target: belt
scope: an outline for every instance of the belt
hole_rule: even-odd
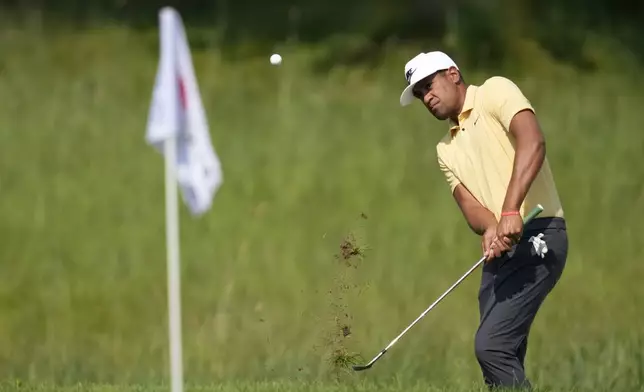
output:
[[[566,222],[564,218],[560,217],[542,217],[538,218],[535,218],[529,222],[524,226],[524,231],[530,231],[552,229],[561,229],[566,230]]]

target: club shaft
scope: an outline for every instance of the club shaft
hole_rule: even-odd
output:
[[[417,318],[395,338],[388,345],[383,351],[387,351],[391,347],[409,330],[419,321],[430,311],[446,296],[452,291],[480,265],[485,259],[485,255],[475,264],[462,276],[449,288]]]

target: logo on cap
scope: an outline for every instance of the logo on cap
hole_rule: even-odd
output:
[[[411,68],[406,72],[405,76],[408,84],[410,84],[410,81],[413,74],[416,70],[415,68]]]

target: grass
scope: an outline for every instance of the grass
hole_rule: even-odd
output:
[[[215,384],[185,385],[184,390],[188,392],[232,392],[251,391],[255,392],[274,391],[338,392],[386,391],[437,392],[454,392],[466,390],[470,392],[489,392],[485,388],[474,385],[465,389],[450,387],[436,387],[423,383],[417,383],[412,385],[386,384],[380,384],[369,382],[351,383],[330,383],[312,382],[267,381],[254,383],[244,382],[235,382]],[[3,387],[0,387],[0,391],[61,392],[147,392],[165,390],[170,390],[166,385],[152,385],[148,384],[130,385],[95,384],[79,384],[67,386],[60,386],[45,384],[30,386],[23,386],[10,383]],[[554,390],[535,388],[535,392],[551,392]]]
[[[305,48],[277,48],[285,59],[282,68],[270,67],[267,55],[232,64],[211,47],[193,54],[214,144],[223,164],[225,181],[209,214],[193,220],[182,205],[181,238],[185,377],[194,391],[334,390],[478,390],[481,378],[473,354],[473,337],[477,322],[477,276],[468,279],[368,372],[358,374],[341,371],[359,355],[368,361],[477,260],[479,251],[478,239],[468,230],[435,163],[435,143],[447,130],[418,107],[402,109],[396,104],[402,85],[402,64],[412,51],[401,49],[390,54],[377,69],[339,68],[317,74],[307,66],[312,54]],[[0,236],[0,364],[1,391],[62,391],[163,390],[168,376],[164,230],[163,167],[161,157],[143,141],[157,57],[157,38],[117,29],[94,30],[75,35],[11,30],[5,27],[0,35],[0,147]],[[641,131],[642,83],[623,74],[580,75],[566,70],[543,76],[513,76],[535,106],[548,141],[548,153],[568,220],[571,249],[565,273],[534,324],[527,359],[528,374],[539,387],[549,391],[634,391],[644,389],[644,331],[640,328],[644,270],[639,244],[644,232],[639,220],[644,212],[644,135]],[[347,237],[354,246],[349,268],[338,256]],[[468,69],[468,80],[479,84],[485,76]]]

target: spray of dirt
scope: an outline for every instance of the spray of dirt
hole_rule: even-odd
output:
[[[324,344],[327,358],[327,364],[331,376],[338,381],[353,374],[352,365],[363,363],[364,359],[360,354],[352,350],[352,322],[353,318],[350,308],[350,299],[360,292],[360,286],[357,282],[356,275],[365,258],[365,254],[368,249],[363,235],[358,234],[361,230],[351,231],[341,240],[338,252],[334,256],[333,262],[334,276],[332,287],[328,291],[330,310],[330,323]],[[366,220],[367,216],[361,213],[360,220]]]

